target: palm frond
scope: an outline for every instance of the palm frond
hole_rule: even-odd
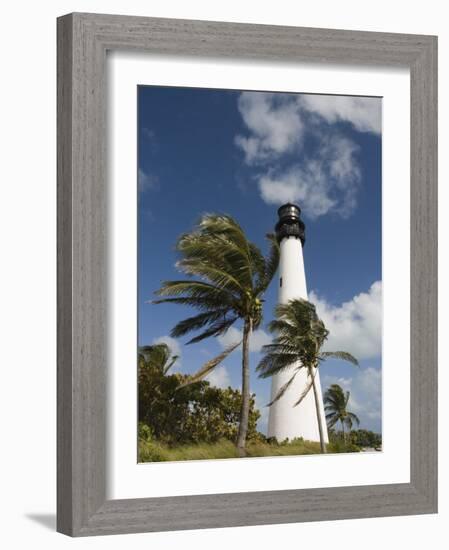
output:
[[[246,252],[248,259],[250,255],[248,245],[248,241],[241,226],[229,215],[218,215],[207,215],[203,216],[199,224],[199,229],[204,233],[211,235],[224,235],[231,241],[237,244],[241,250]]]
[[[360,424],[360,420],[356,414],[351,412],[347,412],[348,416],[354,421],[355,421],[358,426]]]
[[[250,262],[251,270],[252,283],[255,283],[254,286],[256,293],[261,293],[264,289],[260,287],[260,282],[263,278],[265,273],[265,259],[261,251],[257,245],[249,241],[248,245]]]
[[[218,321],[212,324],[209,329],[189,340],[186,344],[196,343],[207,338],[211,336],[217,336],[225,333],[228,329],[239,317],[235,316],[229,318],[222,321]]]
[[[270,353],[263,356],[256,368],[256,370],[261,378],[267,378],[271,376],[282,372],[293,367],[298,371],[303,366],[297,363],[297,356],[292,354],[270,354]]]
[[[171,331],[170,335],[173,337],[178,337],[183,336],[189,332],[200,329],[209,324],[213,324],[220,320],[222,324],[226,319],[227,309],[218,309],[216,310],[210,310],[188,318],[177,323]]]
[[[267,256],[265,259],[257,248],[258,253],[257,257],[253,257],[253,261],[258,268],[257,271],[257,280],[255,286],[257,293],[263,293],[267,289],[273,278],[277,270],[279,262],[280,252],[279,244],[274,234],[267,234],[266,237],[269,243],[269,251]]]
[[[337,415],[326,415],[326,421],[328,428],[331,428],[338,422],[339,418]]]
[[[218,299],[203,298],[181,297],[175,297],[171,298],[163,298],[151,301],[151,303],[155,304],[170,303],[189,306],[190,307],[194,307],[202,311],[207,311],[211,309],[214,309],[223,307],[224,303]],[[230,305],[229,308],[233,308]]]
[[[244,284],[235,277],[235,273],[233,274],[225,270],[221,267],[214,265],[209,261],[204,261],[200,259],[190,258],[185,258],[177,262],[176,267],[188,275],[197,276],[215,285],[221,289],[231,290],[241,292],[246,290]]]
[[[235,243],[227,239],[225,235],[208,236],[191,234],[184,237],[182,245],[178,245],[178,249],[182,252],[183,259],[188,259],[207,264],[228,273],[232,273],[239,282],[241,286],[252,286],[252,270],[253,272],[252,258],[248,258],[247,251],[242,249]],[[177,265],[182,268],[184,260],[180,260]]]
[[[274,343],[265,345],[261,348],[265,353],[274,354],[287,354],[296,355],[298,352],[298,348],[294,345],[290,343],[278,343],[277,338]]]
[[[139,347],[139,357],[149,365],[153,367],[157,368],[165,374],[173,365],[179,357],[177,356],[173,356],[172,357],[170,347],[165,343],[148,345]]]
[[[238,278],[244,287],[252,284],[252,268],[250,244],[239,224],[232,217],[225,215],[207,214],[202,217],[194,231],[181,237],[178,241],[177,248],[185,258],[197,259],[203,262],[208,261],[210,265],[214,265],[224,270],[239,274]]]
[[[326,394],[325,399],[325,410],[336,410],[334,409],[338,407],[338,405],[337,401],[333,400],[330,396]]]
[[[343,360],[351,363],[357,366],[359,366],[358,360],[351,354],[349,352],[339,351],[325,351],[320,353],[320,359],[334,358]]]
[[[235,298],[235,294],[226,289],[221,288],[203,281],[191,280],[175,280],[173,281],[163,281],[160,289],[155,292],[156,295],[163,296],[168,296],[175,297],[180,296],[203,299],[219,300],[223,303],[231,303]]]
[[[310,382],[308,382],[306,386],[298,400],[293,404],[294,407],[298,406],[304,399],[305,398],[312,387],[314,382],[317,370],[317,368],[315,368],[311,377]]]
[[[278,334],[287,337],[294,338],[300,335],[298,331],[297,327],[290,323],[289,323],[282,319],[274,319],[268,324],[268,328],[269,332]]]
[[[165,367],[163,372],[165,373],[163,374],[167,374],[167,372],[171,369],[174,364],[179,358],[179,356],[177,355],[173,355],[175,356],[172,356],[170,361]]]
[[[275,235],[270,233],[266,235],[266,237],[270,244],[270,247],[268,257],[265,263],[265,288],[269,285],[275,274],[278,268],[280,256],[280,248],[279,244]]]
[[[231,353],[242,343],[241,339],[240,341],[233,344],[229,346],[221,353],[207,362],[195,373],[187,378],[178,388],[181,388],[194,383],[202,380]]]
[[[297,373],[296,371],[286,383],[282,385],[275,397],[274,399],[267,404],[267,407],[269,407],[279,400],[285,393],[295,379]]]
[[[350,395],[349,391],[344,392],[340,385],[336,384],[332,384],[326,391],[324,397],[324,408],[326,412],[326,420],[329,420],[328,426],[331,427],[339,421],[344,425],[346,425],[350,431],[351,430],[354,422],[359,423],[358,416],[346,409],[349,401]]]

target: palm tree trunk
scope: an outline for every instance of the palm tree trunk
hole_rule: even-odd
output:
[[[249,385],[250,379],[249,356],[249,341],[252,330],[252,319],[245,321],[243,333],[242,350],[242,390],[241,388],[242,398],[239,428],[237,440],[237,450],[240,457],[246,456],[246,452],[245,449],[249,418],[250,396],[250,389]]]
[[[344,423],[342,419],[341,422],[342,428],[343,440],[346,445],[346,435],[344,427]]]
[[[314,394],[316,410],[317,419],[319,431],[320,441],[321,452],[326,454],[326,446],[324,441],[324,437],[322,425],[322,422],[320,406],[317,389],[316,390],[315,378],[312,371],[309,368],[309,375],[312,376],[312,385]]]

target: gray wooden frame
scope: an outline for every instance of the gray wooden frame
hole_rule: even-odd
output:
[[[58,445],[57,530],[73,536],[222,527],[429,513],[437,512],[437,37],[430,36],[256,25],[75,13],[58,18]],[[106,501],[106,399],[105,390],[107,367],[107,256],[106,105],[105,59],[107,50],[127,50],[163,54],[241,58],[399,66],[409,67],[411,74],[411,455],[411,483],[366,486],[119,500]]]

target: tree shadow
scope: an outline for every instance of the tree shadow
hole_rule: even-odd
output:
[[[30,514],[25,514],[26,518],[39,524],[50,530],[55,531],[56,529],[56,514],[38,514],[32,513]]]

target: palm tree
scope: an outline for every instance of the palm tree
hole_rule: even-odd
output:
[[[166,375],[167,373],[179,357],[177,355],[173,355],[168,345],[164,343],[150,345],[139,347],[139,363],[144,362],[151,365],[152,367],[157,369],[161,374]]]
[[[328,358],[338,358],[358,365],[357,359],[347,352],[339,351],[322,351],[322,347],[326,340],[329,333],[324,324],[319,318],[314,305],[304,299],[294,299],[285,304],[281,304],[276,307],[276,319],[269,323],[269,331],[276,334],[272,344],[264,346],[265,355],[260,362],[257,369],[263,379],[289,369],[292,373],[290,379],[282,386],[272,402],[267,405],[270,406],[282,397],[293,382],[300,369],[306,369],[308,376],[308,383],[294,405],[299,405],[306,396],[311,388],[313,389],[320,438],[321,452],[326,453],[323,433],[320,406],[315,380],[316,373],[321,362]]]
[[[166,281],[156,293],[164,297],[152,303],[170,303],[181,304],[196,308],[199,313],[178,323],[171,331],[172,337],[179,337],[194,331],[201,331],[188,344],[200,341],[208,337],[222,335],[238,320],[243,320],[243,329],[242,340],[229,347],[221,354],[207,363],[196,373],[189,378],[188,383],[199,381],[212,371],[228,354],[242,343],[242,403],[238,435],[236,444],[240,455],[244,457],[248,422],[250,400],[249,377],[249,344],[252,331],[258,328],[262,320],[262,298],[277,269],[279,258],[279,246],[273,235],[267,235],[270,245],[269,255],[265,258],[257,246],[249,241],[240,225],[232,217],[225,215],[208,214],[203,216],[192,232],[183,235],[179,238],[176,248],[180,255],[176,268],[195,279]]]
[[[349,431],[351,430],[354,422],[358,425],[360,424],[359,418],[353,413],[347,410],[347,407],[350,396],[350,392],[348,391],[344,392],[342,388],[337,384],[332,384],[327,390],[324,397],[326,420],[329,428],[333,427],[339,420],[341,423],[344,441],[346,441],[345,425]]]

